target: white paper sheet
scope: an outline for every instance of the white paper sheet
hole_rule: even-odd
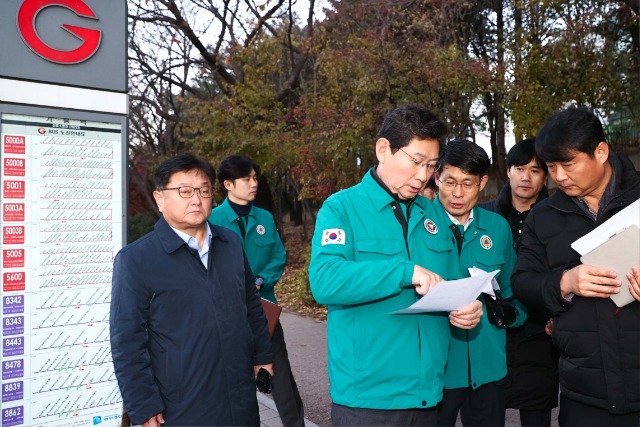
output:
[[[472,276],[468,278],[441,282],[435,285],[426,295],[406,309],[396,311],[392,314],[410,314],[432,312],[448,312],[460,309],[472,303],[483,292],[494,295],[494,286],[492,283],[499,270],[488,273],[474,267],[473,269],[469,269]]]
[[[594,249],[599,246],[624,229],[632,225],[636,225],[640,228],[640,198],[622,210],[589,233],[572,243],[571,247],[583,256]]]

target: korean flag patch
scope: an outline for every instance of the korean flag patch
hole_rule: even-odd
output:
[[[322,246],[332,244],[338,244],[345,245],[345,232],[341,229],[324,229],[322,237]]]

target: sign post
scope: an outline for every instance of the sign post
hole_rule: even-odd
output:
[[[2,308],[2,351],[0,355],[1,389],[0,426],[116,426],[120,423],[123,407],[112,365],[109,341],[109,308],[113,257],[125,243],[126,227],[127,114],[128,109],[126,51],[126,0],[3,0],[0,4],[0,38],[3,42],[0,58],[0,179],[1,230]]]

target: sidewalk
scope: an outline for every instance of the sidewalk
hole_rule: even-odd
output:
[[[260,427],[284,427],[279,417],[274,401],[269,397],[257,391],[257,396],[258,400],[260,417]],[[305,418],[305,427],[319,427],[318,425]]]
[[[280,319],[283,326],[290,361],[292,368],[304,406],[305,414],[305,423],[307,427],[326,427],[331,425],[330,418],[331,401],[329,394],[329,384],[327,370],[327,356],[326,323],[283,311]],[[273,400],[265,394],[257,393],[262,427],[282,426]],[[509,408],[506,412],[506,426],[511,427],[520,426],[519,412]],[[557,407],[552,414],[552,427],[557,427]],[[458,426],[462,425],[458,419]]]
[[[304,406],[305,416],[305,423],[307,427],[330,426],[330,408],[329,385],[327,371],[326,323],[310,318],[288,313],[283,311],[280,318],[283,328],[290,362]],[[257,394],[260,411],[261,426],[267,427],[276,426],[282,426],[274,403],[271,397],[258,392]]]

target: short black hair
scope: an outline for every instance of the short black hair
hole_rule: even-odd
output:
[[[507,164],[508,168],[515,166],[522,166],[526,165],[534,159],[536,163],[547,175],[548,171],[547,166],[537,155],[535,149],[535,139],[531,138],[532,139],[525,139],[517,142],[509,151],[507,155]]]
[[[233,181],[237,179],[246,177],[250,175],[253,169],[259,176],[260,172],[260,169],[256,163],[251,159],[245,156],[237,155],[231,155],[222,160],[218,168],[218,180],[224,189],[224,181],[228,180]]]
[[[418,104],[407,104],[396,107],[386,114],[378,134],[378,138],[384,138],[389,141],[392,153],[396,152],[401,148],[407,146],[413,138],[424,139],[430,139],[437,140],[441,147],[447,134],[447,129],[445,124],[431,111],[422,105]]]
[[[190,154],[183,154],[168,159],[159,165],[154,174],[154,178],[156,190],[160,190],[164,189],[170,180],[173,174],[180,172],[188,172],[198,170],[204,173],[209,179],[212,186],[215,181],[215,172],[213,166],[206,160]]]
[[[433,174],[430,179],[427,182],[425,186],[425,188],[429,188],[437,191],[438,187],[435,181],[435,178]]]
[[[573,156],[572,152],[583,152],[593,158],[597,146],[601,142],[607,142],[601,122],[590,109],[572,107],[554,114],[550,116],[536,137],[535,146],[537,155],[545,162],[565,162],[570,160]]]
[[[452,140],[442,147],[441,154],[436,166],[436,170],[440,173],[445,165],[456,167],[468,174],[479,176],[485,176],[491,165],[487,154],[480,146],[471,141],[465,140]]]

